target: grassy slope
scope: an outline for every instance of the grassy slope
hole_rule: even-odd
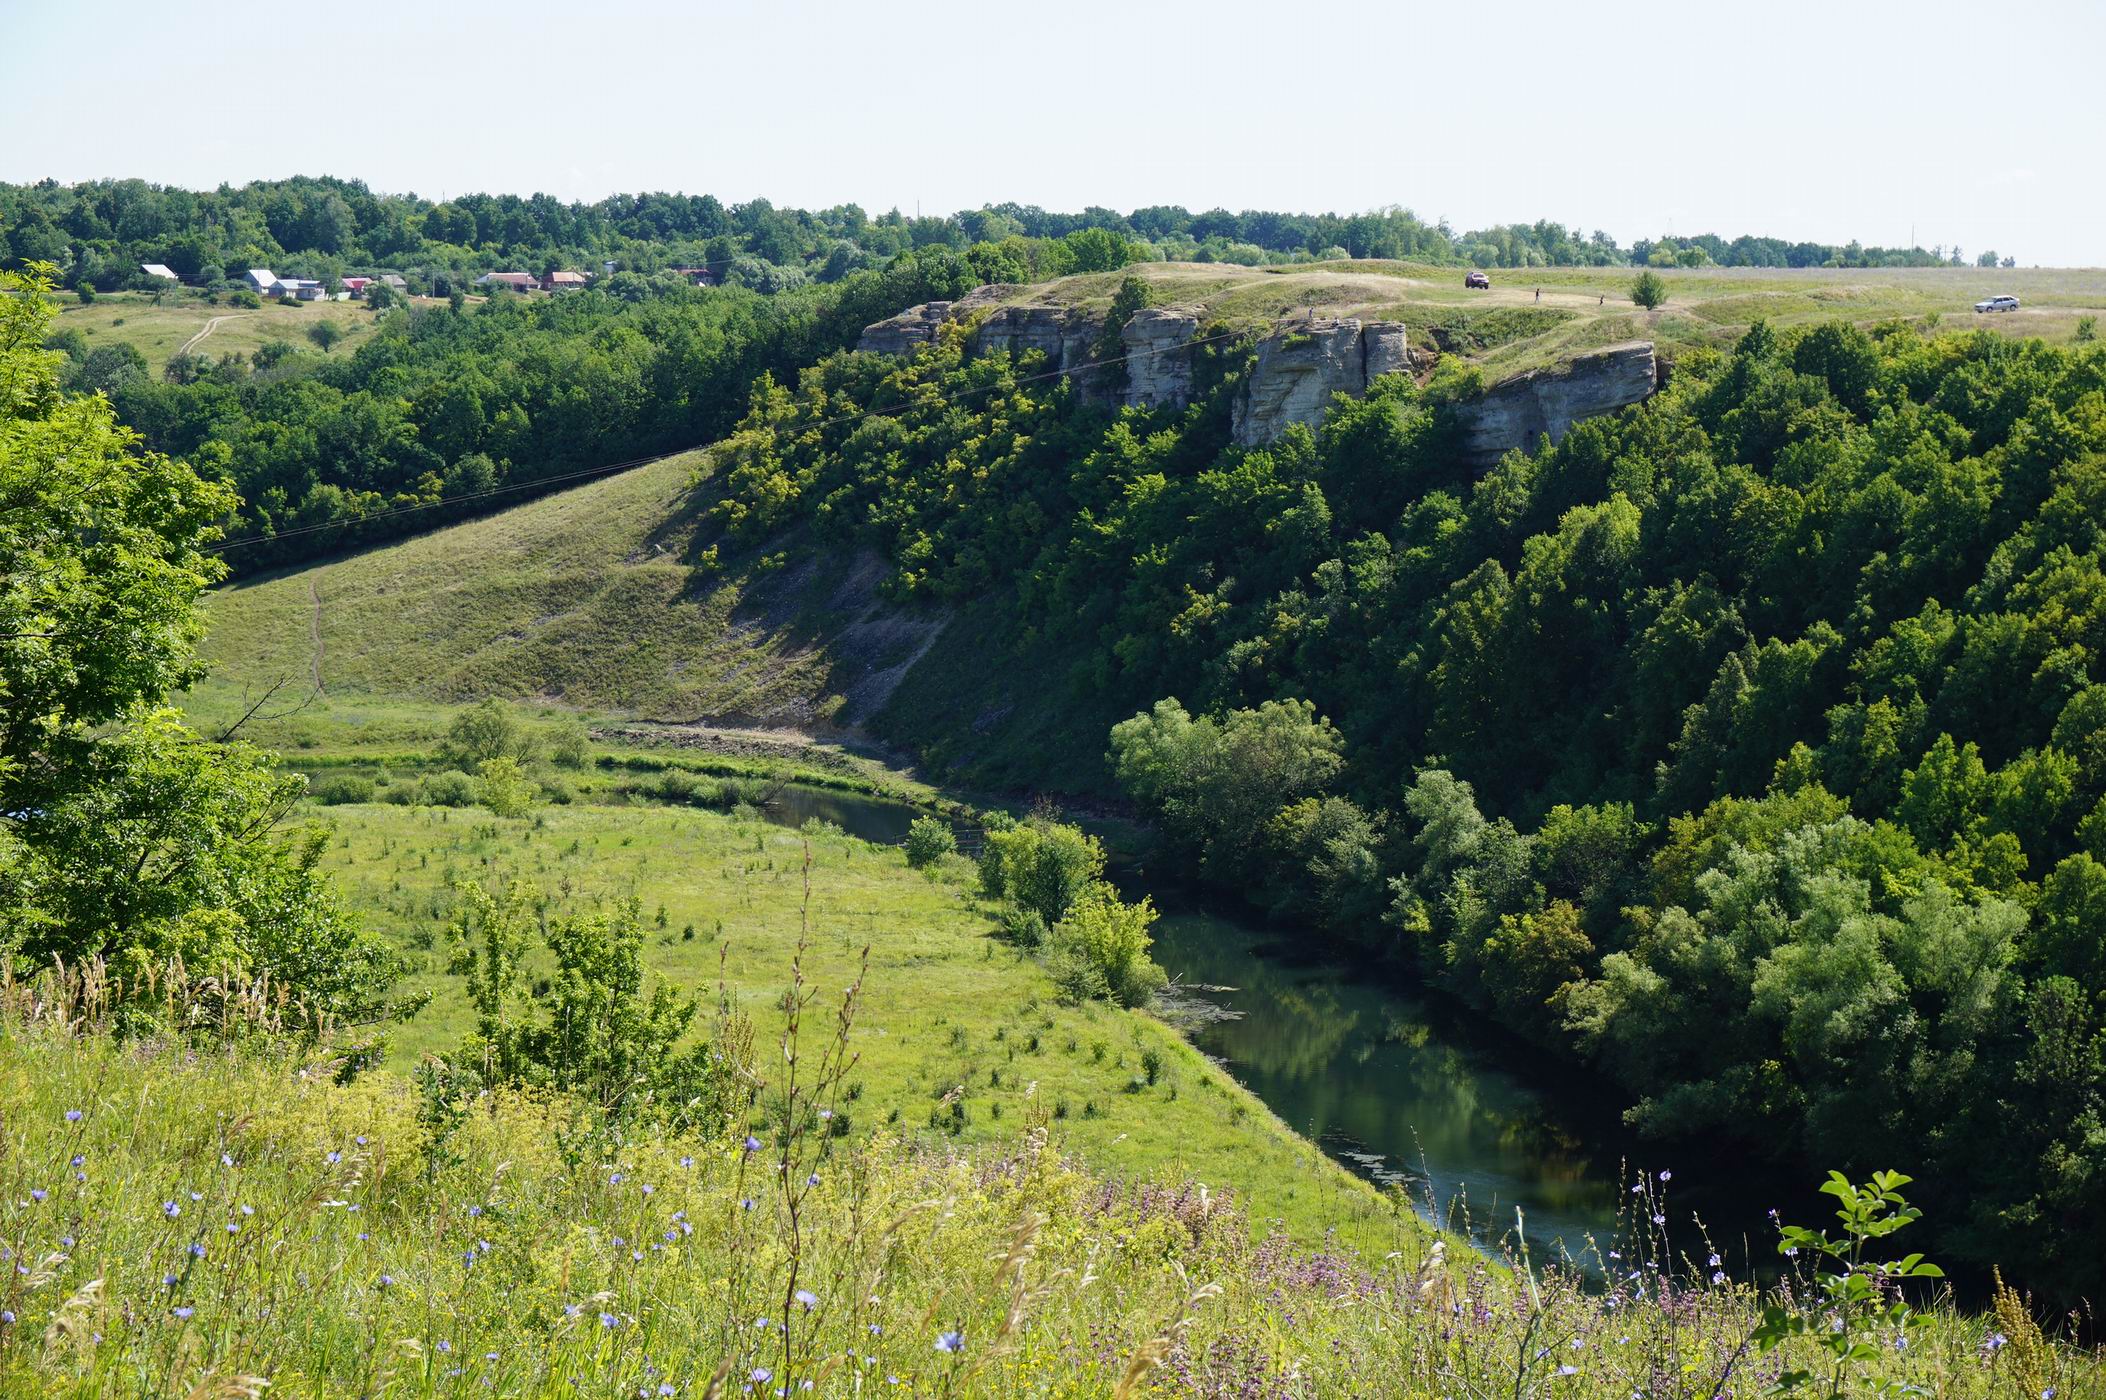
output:
[[[807,1140],[748,1159],[735,1142],[578,1141],[547,1106],[503,1097],[474,1114],[433,1167],[406,1083],[371,1074],[348,1086],[272,1055],[197,1056],[24,1023],[10,1007],[0,1037],[0,1229],[22,1267],[0,1298],[0,1394],[674,1396],[801,1393],[1069,1397],[1132,1394],[1363,1396],[1749,1394],[1759,1388],[1758,1364],[1738,1352],[1756,1316],[1753,1289],[1699,1282],[1661,1309],[1651,1287],[1605,1299],[1553,1277],[1535,1285],[1433,1264],[1410,1231],[1360,1259],[1253,1245],[1237,1214],[1199,1192],[1120,1193],[1077,1173],[1023,1131],[1003,1151],[974,1158]],[[2101,1363],[2006,1319],[1940,1315],[1905,1348],[1871,1347],[1876,1377],[1946,1398],[2101,1395]],[[798,1192],[801,1301],[790,1299],[788,1183]],[[1135,1375],[1134,1358],[1154,1345],[1163,1370]],[[1984,1350],[1992,1329],[2012,1344]],[[955,1329],[959,1350],[934,1345]]]
[[[531,879],[543,892],[578,905],[636,895],[652,921],[662,907],[666,921],[646,951],[652,973],[701,992],[722,980],[770,1040],[800,931],[802,843],[809,841],[813,861],[807,979],[829,1006],[852,978],[865,945],[872,957],[855,1041],[864,1096],[849,1108],[856,1129],[884,1128],[946,1140],[929,1122],[943,1094],[963,1089],[965,1142],[1009,1138],[1029,1096],[1054,1116],[1069,1144],[1100,1170],[1236,1186],[1257,1218],[1282,1221],[1306,1239],[1336,1225],[1357,1236],[1385,1227],[1386,1207],[1153,1018],[1101,1004],[1062,1007],[1039,965],[989,936],[994,920],[970,895],[971,866],[960,858],[938,879],[908,870],[900,853],[829,831],[800,835],[760,821],[652,805],[543,807],[532,818],[501,823],[480,810],[364,805],[324,808],[319,816],[334,833],[327,861],[348,901],[420,965],[405,989],[432,990],[435,1000],[395,1035],[395,1066],[456,1045],[473,1023],[461,980],[446,973],[452,880]],[[1130,1091],[1150,1051],[1161,1063],[1157,1084]]]
[[[754,578],[703,581],[686,561],[692,527],[686,500],[699,457],[690,453],[490,516],[317,567],[228,589],[214,597],[205,655],[220,685],[257,690],[282,680],[300,689],[318,685],[331,698],[411,695],[446,700],[494,695],[541,697],[661,719],[709,717],[792,723],[814,721],[841,708],[874,674],[910,655],[929,622],[887,615],[869,591],[875,573],[850,561],[822,561]]]
[[[319,353],[307,338],[309,327],[323,320],[334,321],[346,334],[330,355],[343,356],[355,350],[360,339],[372,331],[377,317],[362,303],[267,303],[254,311],[207,302],[197,295],[175,294],[157,306],[147,293],[102,294],[90,306],[63,297],[55,329],[78,329],[92,348],[105,343],[129,343],[139,348],[153,374],[158,375],[177,350],[217,318],[218,323],[194,345],[192,353],[214,359],[231,352],[250,354],[268,340],[285,340],[304,352]]]

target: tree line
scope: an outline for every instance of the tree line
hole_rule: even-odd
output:
[[[2021,1263],[2035,1286],[2072,1298],[2106,1281],[2106,352],[1834,322],[1780,333],[1759,324],[1730,352],[1688,351],[1651,404],[1577,426],[1561,444],[1472,473],[1454,450],[1453,389],[1392,379],[1262,449],[1232,447],[1228,418],[1249,345],[1203,349],[1188,410],[1113,413],[999,355],[970,358],[951,340],[906,363],[846,354],[757,393],[708,508],[733,555],[793,528],[884,554],[893,595],[954,608],[960,657],[903,686],[879,724],[967,779],[1125,792],[1198,871],[1298,924],[1377,947],[1546,1050],[1584,1062],[1627,1094],[1632,1122],[1655,1134],[1802,1162],[1925,1162],[1956,1254]]]
[[[839,280],[920,248],[1034,247],[1024,270],[1039,277],[1092,268],[1066,265],[1061,246],[1082,233],[1106,234],[1151,259],[1257,264],[1323,258],[1388,258],[1497,267],[1592,265],[1916,266],[1960,260],[1959,250],[1886,249],[1747,236],[1641,239],[1626,248],[1605,232],[1545,221],[1464,231],[1395,206],[1346,215],[1149,206],[1125,213],[1097,206],[1069,214],[1011,202],[945,215],[871,214],[851,203],[814,211],[778,206],[764,199],[727,205],[713,196],[657,192],[613,195],[588,204],[545,195],[467,194],[440,200],[376,193],[360,180],[302,176],[198,192],[131,179],[0,185],[0,267],[52,263],[63,286],[106,290],[149,285],[140,265],[158,262],[196,285],[228,284],[252,265],[327,282],[355,273],[402,272],[417,291],[440,295],[488,270],[615,269],[647,278],[680,267],[708,266],[715,278],[771,292]]]

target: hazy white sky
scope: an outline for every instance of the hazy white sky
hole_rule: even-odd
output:
[[[194,187],[303,173],[358,177],[387,192],[544,191],[569,199],[647,188],[936,213],[1011,199],[1057,209],[1150,204],[1343,212],[1396,203],[1464,227],[1544,217],[1633,237],[1710,231],[1843,241],[1995,248],[2028,263],[2106,265],[2106,0],[1581,3],[1159,4],[1146,0],[701,3],[379,0],[348,6],[238,0],[188,6],[125,0],[0,0],[7,58],[0,86],[0,179],[135,177]]]

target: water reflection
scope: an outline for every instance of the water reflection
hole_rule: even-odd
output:
[[[1476,1236],[1490,1241],[1510,1234],[1519,1208],[1531,1252],[1541,1261],[1563,1250],[1584,1261],[1590,1234],[1607,1248],[1616,1232],[1623,1156],[1632,1148],[1611,1107],[1583,1084],[1475,1023],[1448,1003],[1427,998],[1362,957],[1289,931],[1267,930],[1190,888],[1130,866],[1112,872],[1129,899],[1148,892],[1165,913],[1156,931],[1156,956],[1175,978],[1197,992],[1229,1016],[1193,1027],[1191,1039],[1222,1062],[1286,1123],[1371,1180],[1403,1183],[1416,1200],[1446,1214],[1465,1204]],[[898,802],[788,786],[766,808],[768,818],[794,827],[814,817],[868,840],[898,844],[919,812]]]

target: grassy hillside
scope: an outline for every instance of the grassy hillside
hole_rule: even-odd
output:
[[[695,526],[687,495],[702,457],[690,453],[475,521],[313,568],[224,590],[211,601],[212,630],[203,650],[219,688],[261,690],[281,680],[336,701],[355,696],[531,697],[661,719],[709,718],[768,724],[812,724],[873,711],[940,626],[940,616],[888,609],[875,598],[876,560],[801,554],[791,563],[704,582],[689,562]]]
[[[258,309],[244,309],[186,293],[172,294],[157,305],[148,293],[106,293],[85,306],[70,297],[63,300],[54,331],[80,331],[90,350],[105,344],[133,344],[145,358],[150,373],[157,376],[181,349],[214,360],[227,353],[251,354],[269,340],[285,341],[310,351],[309,328],[324,320],[335,323],[345,336],[330,353],[338,357],[349,355],[377,324],[376,315],[361,302],[266,303]]]
[[[1274,268],[1168,263],[1138,265],[1123,272],[1092,274],[1013,291],[1004,301],[1106,307],[1124,276],[1137,273],[1155,286],[1160,302],[1200,307],[1228,324],[1257,326],[1309,314],[1402,320],[1416,345],[1470,355],[1495,379],[1543,365],[1579,350],[1634,339],[1653,339],[1667,356],[1690,346],[1730,346],[1758,318],[1778,328],[1840,318],[1864,325],[1893,319],[1927,325],[1936,316],[1948,330],[1984,327],[2011,336],[2068,342],[2082,317],[2106,311],[2106,269],[1660,269],[1670,300],[1655,312],[1642,311],[1628,299],[1635,271],[1628,267],[1492,269],[1490,291],[1465,289],[1461,268],[1366,260]],[[2025,305],[2016,313],[1976,316],[1971,307],[1986,296],[2017,294]]]
[[[1511,1279],[1480,1262],[1449,1261],[1408,1230],[1370,1253],[1254,1239],[1235,1198],[1194,1185],[1152,1190],[1095,1178],[1060,1158],[1063,1128],[1020,1091],[1006,1150],[967,1157],[876,1139],[607,1138],[547,1101],[497,1096],[437,1139],[406,1080],[382,1074],[336,1084],[327,1052],[215,1054],[60,1030],[10,985],[0,1026],[0,1227],[17,1267],[0,1297],[0,1393],[31,1394],[681,1396],[736,1394],[1355,1396],[1747,1394],[1789,1364],[1830,1370],[1829,1354],[1804,1337],[1761,1357],[1748,1346],[1763,1297],[1751,1285],[1678,1262],[1704,1242],[1653,1233],[1626,1243],[1629,1274],[1597,1294],[1556,1272]],[[2020,1299],[2006,1295],[1991,1318],[1936,1311],[1892,1346],[1884,1332],[1838,1374],[1849,1392],[2092,1400],[2106,1382],[2098,1355],[2046,1341]]]

